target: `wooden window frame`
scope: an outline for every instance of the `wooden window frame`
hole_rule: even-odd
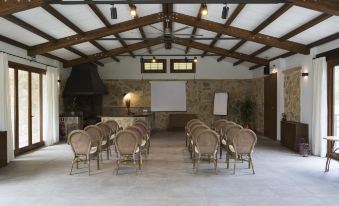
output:
[[[44,146],[45,144],[43,140],[43,77],[46,73],[46,70],[41,69],[26,65],[14,62],[8,62],[8,67],[14,70],[14,125],[12,125],[14,128],[14,144],[15,148],[14,152],[15,156],[19,155],[34,149]],[[32,73],[39,74],[39,81],[40,111],[39,110],[40,116],[40,142],[32,144],[32,119],[33,118],[28,118],[28,131],[29,139],[28,146],[23,147],[19,149],[19,122],[18,124],[19,116],[19,112],[18,114],[19,109],[18,86],[18,72],[19,70],[28,72],[28,101],[29,99],[28,106],[29,109],[28,114],[31,117],[32,115],[32,91],[31,87],[32,77]]]
[[[173,73],[196,73],[196,64],[193,60],[179,59],[171,59],[170,62],[170,72]],[[192,63],[192,70],[174,70],[174,63]]]
[[[328,126],[327,131],[329,136],[333,136],[334,134],[334,115],[333,117],[334,111],[334,82],[334,71],[336,66],[339,66],[339,58],[337,59],[333,59],[328,61],[327,64],[328,65],[327,70],[327,96],[328,116]]]
[[[163,63],[163,69],[161,70],[145,70],[144,65],[146,63],[153,63],[152,60],[153,59],[143,59],[143,61],[141,63],[141,73],[167,73],[167,63],[166,59],[156,59],[156,62],[158,63],[160,63],[158,62]]]

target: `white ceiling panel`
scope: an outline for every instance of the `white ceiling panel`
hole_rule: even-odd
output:
[[[294,37],[290,38],[291,41],[295,41],[304,44],[309,44],[318,40],[326,37],[332,34],[339,32],[339,18],[338,16],[334,16],[313,27],[299,34]]]
[[[261,23],[273,13],[282,5],[280,4],[247,4],[237,17],[233,22],[231,26],[237,27],[248,30],[252,31],[253,30]]]
[[[218,42],[214,45],[217,47],[218,47],[229,50],[230,49],[237,44],[240,40],[236,39],[237,40],[222,40],[216,41]],[[220,37],[225,38],[232,38],[231,36],[223,35]]]
[[[174,4],[173,7],[173,11],[176,12],[196,17],[198,14],[200,8],[200,4]]]
[[[117,40],[97,40],[97,42],[105,48],[105,49],[110,50],[115,48],[122,47],[121,43]],[[111,35],[109,36],[103,37],[106,38],[116,38],[115,36]]]
[[[117,19],[111,19],[111,13],[110,11],[111,5],[97,5],[97,6],[106,18],[112,25],[115,24],[126,21],[131,20],[132,18],[130,14],[129,6],[126,4],[116,4],[118,5],[114,5],[117,9]]]
[[[87,55],[89,55],[101,52],[103,51],[100,50],[92,44],[89,42],[85,42],[80,44],[74,45],[72,47],[78,50]]]
[[[75,59],[81,57],[79,56],[78,55],[71,52],[65,49],[59,49],[57,50],[56,50],[49,52],[51,54],[66,60],[70,60]]]
[[[222,24],[226,23],[227,19],[223,19],[221,18],[222,10],[224,6],[223,4],[208,4],[208,15],[206,16],[202,16],[202,18],[207,20],[217,22]],[[228,17],[233,13],[235,9],[238,5],[236,4],[230,4],[228,5],[229,9]]]
[[[105,64],[115,61],[111,58],[103,58],[105,59],[101,59],[100,62],[103,62],[101,63]],[[119,59],[120,59],[120,58],[119,57]]]
[[[154,38],[159,36],[163,34],[163,32],[160,32],[163,31],[163,23],[161,22],[151,25],[156,28],[158,29],[155,29],[150,26],[147,26],[143,27],[144,32],[146,37],[150,38]],[[160,29],[161,31],[159,31]]]
[[[299,7],[295,6],[294,6],[273,22],[260,32],[261,33],[272,36],[276,37],[280,37],[300,26],[321,14],[319,12]]]
[[[233,58],[229,57],[225,57],[227,58],[223,59],[223,61],[228,61],[226,62],[234,63],[240,60],[238,59]],[[219,58],[218,56],[217,58]]]
[[[105,26],[89,6],[85,5],[54,5],[52,6],[78,27],[83,31],[88,31],[103,27]]]
[[[278,56],[288,52],[289,51],[277,48],[271,48],[266,51],[256,56],[258,57],[266,59],[270,59]]]
[[[47,40],[24,29],[2,18],[0,18],[0,35],[2,35],[14,40],[20,42],[29,46],[31,46],[47,42]]]
[[[200,35],[204,35],[202,36],[195,36],[198,38],[202,37],[203,38],[212,37],[212,38],[216,36],[217,34],[217,33],[202,29],[197,29],[197,30],[196,34]],[[206,44],[208,45],[213,41],[211,40],[194,40],[200,43]]]
[[[240,64],[247,67],[251,67],[256,65],[256,64],[249,62],[244,62]]]
[[[246,54],[250,54],[261,48],[266,45],[248,41],[246,43],[242,45],[238,50],[237,48],[237,52]]]
[[[36,28],[57,39],[76,34],[75,32],[66,26],[60,21],[43,9],[39,7],[37,8],[36,8],[16,13],[13,15],[20,19],[35,27]]]
[[[139,17],[150,15],[155,13],[162,12],[162,5],[160,4],[138,4],[136,5],[137,9],[137,13]]]
[[[118,34],[123,38],[142,38],[142,37],[139,30],[138,29],[135,29],[133,30],[128,31],[121,33]],[[141,40],[125,40],[126,44],[133,44],[139,42],[141,42]]]

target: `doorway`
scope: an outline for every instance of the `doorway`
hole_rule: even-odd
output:
[[[264,134],[265,136],[271,138],[269,139],[277,140],[277,74],[275,73],[264,78]]]

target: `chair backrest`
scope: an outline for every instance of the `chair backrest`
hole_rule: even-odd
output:
[[[109,139],[112,133],[110,128],[107,123],[103,122],[100,122],[95,125],[97,126],[101,129],[102,133],[104,139],[107,140]]]
[[[146,121],[142,119],[136,119],[135,118],[134,123],[142,123],[147,127],[145,128],[149,128],[149,123]]]
[[[213,125],[214,130],[219,133],[222,127],[227,123],[228,123],[228,120],[224,119],[220,119],[216,121],[215,121]]]
[[[217,133],[214,131],[210,129],[202,131],[197,135],[196,141],[196,145],[198,149],[198,151],[202,154],[208,154],[213,155],[211,154],[216,154],[218,147],[219,138]]]
[[[135,132],[136,136],[137,134],[138,144],[141,145],[143,138],[144,140],[143,132],[139,127],[135,126],[129,126],[125,128],[125,130],[129,130]]]
[[[192,130],[195,126],[200,125],[204,125],[204,123],[200,121],[196,121],[196,122],[191,123],[187,129],[187,132],[190,133],[191,133]]]
[[[118,132],[116,138],[116,145],[117,151],[119,155],[130,155],[134,154],[137,149],[138,143],[137,136],[135,132],[127,130],[123,130],[123,131]]]
[[[250,154],[253,150],[254,147],[257,142],[257,137],[255,133],[252,130],[248,129],[241,129],[238,134],[236,138],[233,138],[233,144],[235,151],[239,154]]]
[[[193,141],[194,142],[195,142],[197,137],[200,132],[205,130],[208,129],[206,130],[210,129],[208,126],[204,125],[197,125],[193,127],[191,131],[190,136]]]
[[[142,127],[146,130],[149,135],[150,135],[150,131],[148,127],[144,124],[140,122],[136,122],[132,125],[135,126]]]
[[[143,125],[137,124],[132,125],[135,127],[137,127],[141,130],[143,138],[146,139],[148,139],[149,138],[148,131]]]
[[[198,119],[192,119],[188,121],[186,125],[186,127],[187,127],[191,126],[189,125],[195,122],[202,122]]]
[[[236,123],[232,122],[227,122],[226,124],[221,127],[220,134],[222,136],[225,138],[226,138],[226,131],[231,127],[236,125]]]
[[[82,130],[73,130],[68,136],[68,141],[71,146],[74,155],[88,155],[90,151],[91,147],[91,138],[88,133]]]
[[[241,129],[243,129],[242,126],[238,125],[234,125],[230,127],[229,127],[226,132],[226,138],[229,143],[232,143],[233,142],[233,138],[235,138],[238,134]]]
[[[99,144],[100,145],[103,138],[103,136],[101,130],[98,126],[94,125],[89,125],[84,128],[84,132],[85,131],[90,135],[92,144],[95,145]]]
[[[115,133],[117,132],[119,128],[119,124],[114,120],[109,120],[105,122],[111,129],[112,132]]]

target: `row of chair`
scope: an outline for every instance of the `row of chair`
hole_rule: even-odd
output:
[[[254,147],[257,141],[257,136],[253,131],[249,129],[245,129],[240,125],[236,124],[235,122],[229,121],[225,119],[222,119],[215,122],[212,127],[213,131],[217,133],[218,141],[217,148],[215,152],[219,149],[221,159],[222,155],[222,151],[226,151],[226,160],[227,168],[229,168],[229,163],[230,159],[234,159],[234,174],[236,170],[236,164],[238,160],[244,161],[248,161],[248,167],[252,169],[254,175],[254,171],[253,160],[252,155]],[[194,141],[200,136],[200,132],[210,128],[198,119],[193,119],[187,123],[186,128],[186,145],[187,145],[192,157],[194,153],[192,146],[194,145]],[[215,159],[215,165],[217,165],[217,161]],[[198,142],[196,144],[200,145]],[[209,146],[212,148],[212,145]]]
[[[116,121],[111,120],[104,122],[100,122],[95,125],[90,125],[84,128],[84,130],[75,130],[68,135],[68,142],[71,146],[74,156],[72,163],[70,174],[71,174],[75,163],[78,170],[79,166],[79,163],[83,162],[86,165],[88,161],[88,172],[90,176],[91,171],[90,164],[92,159],[96,159],[97,163],[97,169],[100,170],[100,158],[103,163],[103,153],[105,152],[107,155],[107,160],[109,160],[109,157],[112,156],[112,146],[117,154],[119,158],[119,149],[116,143],[117,137],[119,133],[123,130]],[[148,132],[148,128],[145,121],[139,120],[135,120],[137,121],[133,124],[137,127],[144,128],[144,130]],[[149,144],[147,144],[148,148],[149,150]]]

